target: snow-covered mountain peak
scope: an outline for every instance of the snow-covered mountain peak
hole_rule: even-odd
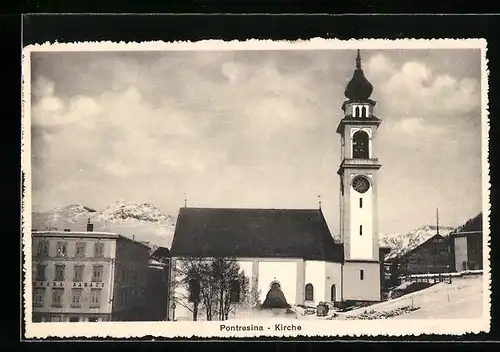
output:
[[[405,234],[387,234],[379,236],[379,245],[382,247],[388,247],[392,249],[386,257],[386,259],[390,259],[401,256],[413,250],[437,234],[438,234],[438,227],[435,225],[425,225]],[[448,236],[450,232],[454,231],[455,228],[450,226],[439,226],[439,234],[444,237]]]
[[[55,212],[62,212],[79,213],[96,212],[96,210],[84,205],[78,204],[72,204],[64,206],[55,208],[50,211]]]
[[[176,217],[162,212],[152,204],[147,202],[142,202],[136,203],[119,200],[110,204],[100,211],[97,211],[89,207],[77,204],[73,204],[56,208],[45,212],[32,212],[32,230],[58,230],[69,229],[72,231],[85,231],[88,219],[93,223],[95,231],[117,232],[125,236],[157,245],[169,247],[173,237],[173,233],[175,229]]]
[[[107,206],[105,209],[96,214],[95,219],[96,221],[105,222],[121,221],[131,219],[146,222],[158,222],[162,223],[174,219],[170,216],[168,216],[162,212],[152,204],[146,202],[140,203],[136,203],[120,201],[116,201]]]

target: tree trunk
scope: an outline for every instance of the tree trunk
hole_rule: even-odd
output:
[[[220,299],[219,320],[221,321],[223,320],[224,306],[224,290],[222,278],[221,277],[220,294]]]
[[[197,321],[198,315],[198,302],[195,302],[193,305],[193,321]]]

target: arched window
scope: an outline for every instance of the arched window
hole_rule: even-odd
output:
[[[361,116],[362,118],[366,118],[368,115],[368,108],[366,106],[362,106],[364,107],[361,107]]]
[[[354,133],[352,141],[352,148],[353,158],[361,158],[368,159],[369,157],[369,137],[367,133],[363,131],[358,131]]]
[[[360,108],[359,106],[355,106],[354,109],[353,114],[354,112],[353,117],[359,117],[360,115]]]
[[[313,285],[311,284],[307,284],[305,287],[305,300],[308,301],[313,301],[314,299],[314,292]]]
[[[270,286],[270,289],[276,288],[280,289],[280,283],[277,281],[273,281]]]
[[[238,280],[231,280],[230,287],[230,302],[233,303],[239,303],[240,301],[240,281]]]
[[[336,287],[335,285],[331,285],[331,302],[335,302],[336,300]]]

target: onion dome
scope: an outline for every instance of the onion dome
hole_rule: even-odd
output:
[[[361,67],[360,49],[357,52],[356,64],[356,68],[354,72],[353,76],[349,83],[348,83],[344,93],[347,98],[351,100],[367,100],[371,95],[373,91],[373,87],[371,83],[367,79],[364,75],[363,71]]]

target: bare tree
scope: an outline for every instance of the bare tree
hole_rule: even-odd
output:
[[[172,268],[173,274],[171,280],[171,291],[173,295],[172,299],[173,303],[181,305],[192,313],[193,322],[198,320],[200,302],[202,297],[201,292],[202,282],[206,275],[206,262],[201,258],[186,258],[178,261],[176,266]],[[175,290],[181,287],[186,290]],[[183,291],[187,293],[186,295]]]
[[[172,278],[172,282],[174,295],[173,301],[189,310],[193,315],[193,320],[198,320],[198,314],[203,306],[207,320],[227,320],[231,312],[234,312],[237,306],[244,301],[249,291],[249,282],[242,271],[238,262],[231,258],[213,258],[209,259],[197,258],[184,258],[179,260],[176,270],[176,275]],[[176,287],[183,287],[187,294],[175,290]]]
[[[244,272],[240,269],[240,265],[234,258],[214,258],[211,263],[212,275],[212,280],[215,284],[217,293],[216,298],[216,303],[218,320],[227,320],[229,317],[229,313],[234,311],[238,305],[242,302],[242,298],[248,293],[248,282],[245,278]]]

